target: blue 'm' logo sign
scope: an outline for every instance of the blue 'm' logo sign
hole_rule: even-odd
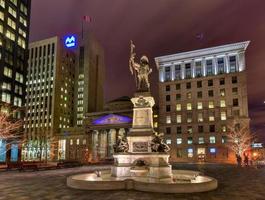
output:
[[[76,46],[76,41],[77,43],[76,39],[77,40],[75,36],[73,35],[69,36],[65,37],[65,38],[64,42],[66,47],[68,48],[72,48]]]

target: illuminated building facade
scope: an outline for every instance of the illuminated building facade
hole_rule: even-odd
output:
[[[193,51],[159,57],[155,58],[159,72],[159,131],[165,133],[167,143],[171,146],[171,161],[188,162],[206,161],[209,162],[231,162],[235,161],[235,154],[228,149],[226,133],[227,133],[229,124],[232,124],[234,119],[239,119],[245,123],[249,124],[247,92],[245,54],[249,41]]]
[[[22,108],[25,103],[26,74],[28,53],[28,44],[29,32],[30,16],[31,0],[0,0],[0,112],[6,113],[10,111],[9,108],[15,110],[14,117],[22,119],[24,113]],[[7,155],[4,153],[7,149],[5,145],[11,141],[5,141],[0,139],[0,162],[14,162],[18,160],[18,145],[13,143],[11,146],[11,151],[7,151]]]
[[[50,159],[50,151],[52,151],[53,137],[55,134],[59,133],[61,128],[67,128],[73,126],[74,98],[74,87],[76,58],[73,50],[65,47],[64,40],[59,37],[53,37],[51,38],[30,43],[29,48],[29,57],[28,64],[27,85],[26,111],[25,124],[25,137],[28,141],[23,150],[23,160],[35,160]]]

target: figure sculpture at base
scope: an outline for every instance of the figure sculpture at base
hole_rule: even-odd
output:
[[[129,149],[129,147],[128,142],[126,137],[122,136],[118,136],[118,138],[116,144],[113,145],[114,152],[117,153],[127,153]]]
[[[164,144],[163,138],[163,134],[156,134],[153,139],[151,145],[152,152],[156,152],[163,153],[169,152],[170,150],[169,146],[165,143]]]

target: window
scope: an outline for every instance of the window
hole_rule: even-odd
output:
[[[16,29],[16,25],[15,21],[14,21],[10,18],[8,18],[7,23],[9,26],[15,30]]]
[[[233,99],[233,106],[235,107],[239,106],[239,104],[238,99]]]
[[[202,75],[202,65],[201,61],[196,61],[198,62],[195,62],[196,73],[196,77],[201,77]]]
[[[16,71],[16,76],[15,80],[21,83],[23,83],[23,75],[17,72]]]
[[[226,112],[225,111],[221,111],[221,119],[222,121],[227,119],[226,114]]]
[[[170,91],[170,85],[166,85],[166,91]]]
[[[18,45],[22,47],[24,50],[26,47],[26,42],[25,41],[22,37],[18,37]]]
[[[13,41],[15,41],[15,34],[9,30],[7,30],[6,33],[6,37]]]
[[[215,144],[216,143],[216,139],[215,136],[211,136],[209,137],[209,141],[211,144]]]
[[[198,131],[199,133],[203,133],[204,131],[204,129],[202,125],[198,126]]]
[[[230,56],[229,59],[230,68],[230,72],[236,72],[236,56]]]
[[[197,92],[197,98],[202,98],[202,91],[198,91],[200,92]]]
[[[166,129],[166,134],[171,134],[171,129],[172,128],[168,127]]]
[[[8,11],[15,19],[17,17],[17,13],[16,12],[12,7],[8,7]]]
[[[226,136],[222,136],[222,144],[225,144],[227,140],[227,137]]]
[[[26,15],[27,15],[27,7],[25,5],[21,4],[20,7],[20,11]]]
[[[181,104],[176,104],[176,111],[181,111]]]
[[[192,137],[188,137],[187,140],[187,144],[192,144],[193,142],[193,138]]]
[[[24,17],[20,16],[19,20],[21,24],[23,24],[26,28],[27,26],[27,21]]]
[[[198,102],[197,105],[197,109],[199,110],[203,109],[203,103],[202,102]]]
[[[223,97],[225,96],[225,89],[220,89],[220,96]]]
[[[165,67],[165,81],[170,81],[171,79],[171,71],[170,67]]]
[[[191,103],[187,103],[187,110],[192,110],[192,104]]]
[[[3,90],[11,90],[11,83],[9,83],[3,82],[2,87]]]
[[[191,99],[192,98],[192,94],[193,93],[189,92],[187,94],[187,99]]]
[[[213,86],[213,80],[208,80],[208,84],[209,88],[211,86]]]
[[[198,122],[203,122],[203,113],[198,113]]]
[[[213,64],[212,60],[206,60],[206,65],[207,75],[213,75]]]
[[[4,8],[5,8],[5,0],[0,0],[0,6]]]
[[[225,78],[221,78],[219,81],[220,85],[225,85]]]
[[[166,112],[170,112],[171,110],[171,109],[170,105],[166,105]]]
[[[180,90],[181,89],[181,85],[180,84],[176,84],[176,90]]]
[[[197,81],[197,88],[202,88],[202,81]]]
[[[175,80],[180,80],[181,78],[181,65],[179,64],[177,65],[175,65]]]
[[[9,67],[4,67],[4,75],[10,78],[12,78],[12,69],[8,68]]]
[[[193,156],[193,148],[188,148],[187,151],[189,159],[190,158],[194,157]]]
[[[186,83],[186,89],[191,89],[191,82],[187,82],[189,83]]]
[[[221,127],[221,131],[224,132],[226,132],[227,128],[226,125],[222,125]]]
[[[182,144],[182,138],[177,138],[176,143],[177,141],[178,146],[180,144]]]
[[[171,123],[171,116],[166,116],[166,123],[169,124]]]
[[[176,100],[180,100],[181,98],[181,94],[176,94]]]
[[[170,145],[171,143],[171,139],[166,139],[166,144]]]
[[[14,97],[14,105],[20,107],[22,106],[22,99],[18,97]]]
[[[192,132],[192,126],[188,126],[187,129],[188,134],[192,134],[193,130]]]
[[[5,92],[2,92],[2,95],[1,100],[6,103],[10,103],[11,101],[11,95]]]
[[[182,119],[181,121],[181,115],[177,115],[176,117],[176,121],[177,123],[181,123]]]
[[[209,150],[211,154],[215,154],[216,152],[216,148],[210,148]]]
[[[214,121],[215,120],[215,116],[214,112],[209,112],[209,121]]]
[[[214,101],[209,101],[208,104],[208,108],[213,109],[214,107]]]
[[[233,95],[237,95],[238,93],[238,88],[234,87],[236,88],[232,88],[232,93]]]
[[[166,101],[170,101],[170,95],[166,95]]]
[[[232,84],[236,84],[237,82],[237,78],[238,77],[234,76],[232,78]]]
[[[191,123],[192,121],[192,113],[187,113],[187,123]]]
[[[220,100],[220,107],[226,107],[226,103],[225,100]]]
[[[190,63],[186,63],[185,66],[185,72],[186,78],[191,78],[191,64]]]
[[[208,96],[211,97],[215,96],[214,95],[214,94],[213,90],[209,90],[208,92]]]
[[[83,139],[83,140],[82,144],[85,145],[86,145],[86,139]]]
[[[224,72],[224,58],[218,58],[217,60],[217,64],[218,72],[219,74],[223,74]]]
[[[17,5],[17,0],[10,0],[10,2],[12,2],[16,7]]]
[[[204,144],[204,137],[199,137],[198,140],[199,145],[200,144]]]
[[[215,133],[215,125],[210,125],[209,128],[209,132],[213,133],[214,131]]]
[[[181,126],[178,126],[177,129],[177,134],[181,134],[182,133],[182,129]]]

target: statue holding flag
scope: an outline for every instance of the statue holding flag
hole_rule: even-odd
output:
[[[135,59],[136,53],[134,52],[135,46],[131,40],[131,46],[130,44],[131,49],[130,54],[129,65],[131,73],[135,75],[135,77],[137,76],[136,80],[136,84],[138,91],[145,92],[150,91],[149,75],[152,71],[152,70],[149,66],[149,61],[147,57],[148,56],[143,55],[140,60],[140,64],[139,64],[134,61]]]

